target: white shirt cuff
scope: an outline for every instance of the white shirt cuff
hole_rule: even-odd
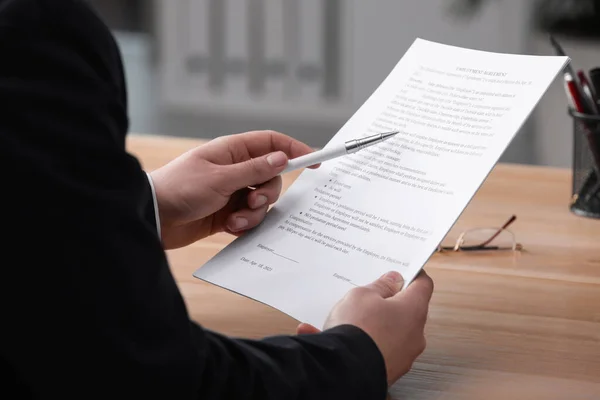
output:
[[[159,238],[161,238],[161,226],[160,222],[158,206],[155,189],[154,186],[153,181],[149,173],[146,173],[151,189],[152,193],[154,210],[155,214],[156,227],[158,234]]]

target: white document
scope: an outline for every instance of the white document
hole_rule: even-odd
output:
[[[395,137],[359,152],[323,163],[317,170],[305,170],[271,210],[260,226],[236,240],[194,273],[196,277],[267,304],[300,321],[322,327],[330,310],[350,289],[373,281],[389,270],[397,270],[404,276],[406,286],[414,279],[458,218],[553,80],[569,61],[567,57],[510,55],[470,50],[417,39],[390,74],[366,102],[339,131],[326,146],[342,143],[355,138],[393,130],[401,131]]]

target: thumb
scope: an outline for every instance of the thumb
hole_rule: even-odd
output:
[[[382,297],[387,298],[391,297],[398,293],[401,289],[404,281],[402,276],[399,272],[395,271],[390,271],[375,281],[365,286],[367,288],[372,290]]]
[[[234,192],[243,188],[264,183],[272,179],[283,171],[288,162],[288,157],[283,151],[277,151],[260,157],[254,158],[235,164],[221,166],[222,173],[220,177],[224,181],[220,183],[225,186],[229,191]]]
[[[299,324],[296,330],[297,335],[314,334],[322,332],[317,328],[310,324],[304,323],[300,323],[302,324]]]

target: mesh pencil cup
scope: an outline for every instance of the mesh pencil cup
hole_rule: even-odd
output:
[[[573,123],[573,151],[571,200],[570,209],[574,214],[585,217],[592,218],[600,218],[600,115],[591,115],[570,111]]]

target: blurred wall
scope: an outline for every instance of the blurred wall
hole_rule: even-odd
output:
[[[187,102],[183,107],[179,101],[171,101],[176,95],[165,96],[165,63],[179,62],[164,52],[180,45],[177,41],[165,46],[165,38],[181,28],[181,23],[165,17],[189,6],[189,0],[91,0],[96,2],[118,36],[125,58],[131,97],[130,109],[132,131],[210,138],[225,134],[255,129],[274,129],[290,134],[314,146],[322,146],[367,98],[395,65],[416,37],[483,50],[516,53],[553,54],[545,35],[533,30],[530,23],[532,2],[516,0],[491,1],[472,18],[458,18],[450,13],[451,0],[404,1],[394,0],[337,0],[342,8],[349,11],[342,22],[348,28],[341,39],[343,71],[349,74],[344,86],[347,91],[346,101],[326,118],[309,112],[301,114],[299,108],[295,119],[293,110],[288,117],[281,113],[247,113],[220,111],[210,101],[211,97],[201,91],[193,90],[204,102]],[[562,166],[569,166],[571,161],[571,148],[570,127],[561,80],[557,79],[504,155],[503,161]],[[591,67],[599,53],[597,45],[564,40],[565,45],[577,66]],[[190,19],[201,26],[200,18]],[[251,104],[251,100],[241,100],[242,104]],[[201,40],[193,35],[188,40]],[[264,0],[266,5],[273,0]]]
[[[348,100],[340,110],[338,118],[329,118],[326,122],[316,114],[308,114],[297,119],[292,118],[284,119],[261,115],[251,116],[233,112],[228,115],[205,111],[199,104],[194,112],[190,112],[191,107],[171,107],[162,120],[166,124],[160,129],[178,134],[212,137],[221,134],[252,129],[268,128],[283,131],[315,146],[322,146],[366,99],[381,82],[399,60],[416,37],[462,46],[501,52],[522,52],[526,51],[527,19],[527,8],[524,2],[516,1],[493,2],[473,19],[451,16],[449,8],[450,0],[409,1],[385,0],[370,1],[347,0],[339,2],[345,18],[340,22],[348,28],[341,39],[343,70],[350,74],[350,78],[344,83],[348,93]],[[506,161],[531,163],[536,161],[532,130],[526,125],[502,158]],[[163,37],[175,29],[174,17],[164,17],[170,13],[175,14],[173,3],[163,0],[158,6],[157,16]],[[162,59],[172,60],[178,56],[162,54]],[[169,40],[167,50],[172,47],[178,43]],[[168,95],[172,100],[176,95]],[[269,6],[269,0],[264,3]]]

